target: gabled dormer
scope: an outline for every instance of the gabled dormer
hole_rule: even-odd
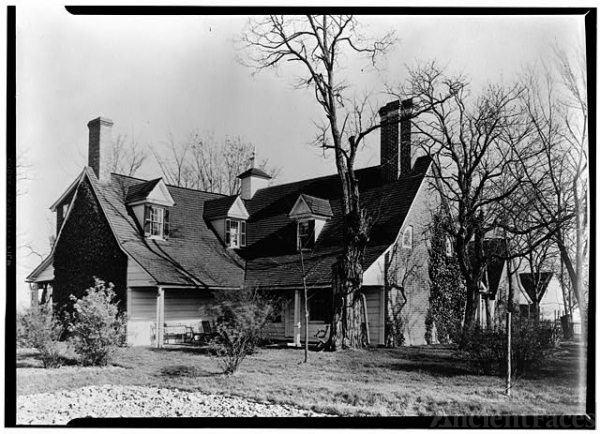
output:
[[[246,246],[247,223],[249,215],[240,196],[230,196],[205,202],[204,209],[204,217],[210,224],[215,232],[216,232],[227,248],[240,248]]]
[[[170,232],[170,220],[169,213],[170,209],[175,203],[167,188],[162,178],[153,180],[129,187],[126,199],[126,205],[131,208],[143,232],[143,236],[153,239],[168,239]]]
[[[297,227],[296,246],[297,250],[314,248],[313,247],[318,237],[325,224],[333,215],[332,209],[328,200],[311,196],[305,194],[301,194],[296,201],[289,214],[289,218],[297,223]]]

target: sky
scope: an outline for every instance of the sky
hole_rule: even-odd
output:
[[[55,215],[48,209],[80,173],[87,161],[88,121],[100,116],[114,120],[113,136],[126,135],[143,145],[159,149],[165,145],[169,133],[178,141],[194,130],[211,133],[216,137],[239,136],[256,146],[258,157],[281,169],[278,184],[336,172],[333,158],[324,158],[321,151],[309,145],[315,134],[314,122],[322,118],[312,91],[294,89],[291,84],[294,71],[290,65],[276,72],[266,71],[254,75],[236,59],[245,55],[234,42],[243,29],[248,16],[73,16],[56,3],[19,4],[17,17],[17,153],[22,154],[28,179],[18,187],[24,193],[17,197],[17,245],[30,244],[37,252],[49,253],[49,237],[55,230]],[[584,16],[387,16],[360,16],[365,35],[377,36],[394,29],[399,42],[378,71],[362,68],[363,63],[349,57],[346,71],[356,91],[373,90],[373,104],[377,107],[391,101],[390,97],[377,91],[384,83],[399,84],[406,75],[406,66],[435,59],[450,70],[468,75],[475,87],[493,83],[509,83],[526,67],[538,64],[551,56],[553,43],[570,45],[584,40]],[[25,305],[29,292],[24,279],[41,260],[24,248],[19,248],[17,258],[18,304]],[[358,167],[377,165],[379,161],[379,137],[378,133],[369,139],[358,160]],[[136,176],[149,179],[161,176],[158,164],[150,157]]]

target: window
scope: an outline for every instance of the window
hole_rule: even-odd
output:
[[[332,303],[331,294],[324,290],[309,291],[308,298],[309,322],[323,322],[327,323],[331,321],[332,309]]]
[[[411,249],[413,246],[413,228],[412,226],[408,226],[405,230],[402,237],[402,247]]]
[[[159,238],[166,239],[169,235],[169,210],[162,207],[150,206],[149,205],[145,207],[144,230],[145,236],[153,238]]]
[[[446,237],[445,242],[445,252],[448,257],[451,257],[453,254],[453,250],[452,239],[451,241],[450,237]]]
[[[303,222],[298,222],[297,229],[297,250],[306,249],[310,249],[314,247],[315,231],[315,220],[308,220]]]
[[[244,247],[246,244],[246,222],[241,220],[226,219],[225,224],[225,243],[227,247],[231,248],[235,248]]]

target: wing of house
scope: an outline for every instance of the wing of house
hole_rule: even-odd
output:
[[[331,311],[332,266],[343,251],[341,190],[338,174],[269,187],[269,174],[253,167],[241,175],[241,195],[227,196],[166,185],[161,178],[148,181],[115,174],[103,175],[101,151],[110,139],[111,120],[99,118],[90,122],[90,164],[51,208],[57,212],[57,238],[51,254],[28,278],[34,288],[53,288],[53,303],[68,306],[70,294],[81,296],[97,277],[113,283],[119,299],[128,314],[128,337],[132,344],[162,344],[164,323],[191,324],[212,319],[207,306],[213,290],[249,287],[279,292],[284,300],[281,315],[268,327],[274,339],[300,342],[301,305],[300,296],[304,274],[309,290],[309,338],[326,327]],[[427,278],[427,227],[438,200],[429,183],[431,160],[410,150],[410,121],[401,121],[402,136],[397,122],[384,122],[381,134],[381,165],[357,170],[362,204],[374,214],[375,220],[363,263],[369,334],[372,344],[385,344],[387,321],[402,322],[406,343],[425,344],[425,317],[429,301]],[[400,104],[396,100],[380,110],[382,120],[399,120]]]

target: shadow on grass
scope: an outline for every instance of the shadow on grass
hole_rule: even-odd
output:
[[[180,365],[176,365],[172,366],[168,366],[161,369],[160,375],[168,377],[213,377],[222,375],[222,372],[210,372],[203,369],[194,366]]]
[[[35,354],[17,355],[17,359],[16,368],[28,368],[45,369],[43,363],[42,356],[38,353]],[[65,356],[59,356],[58,360],[57,367],[64,366],[75,366],[79,364],[77,359]]]

